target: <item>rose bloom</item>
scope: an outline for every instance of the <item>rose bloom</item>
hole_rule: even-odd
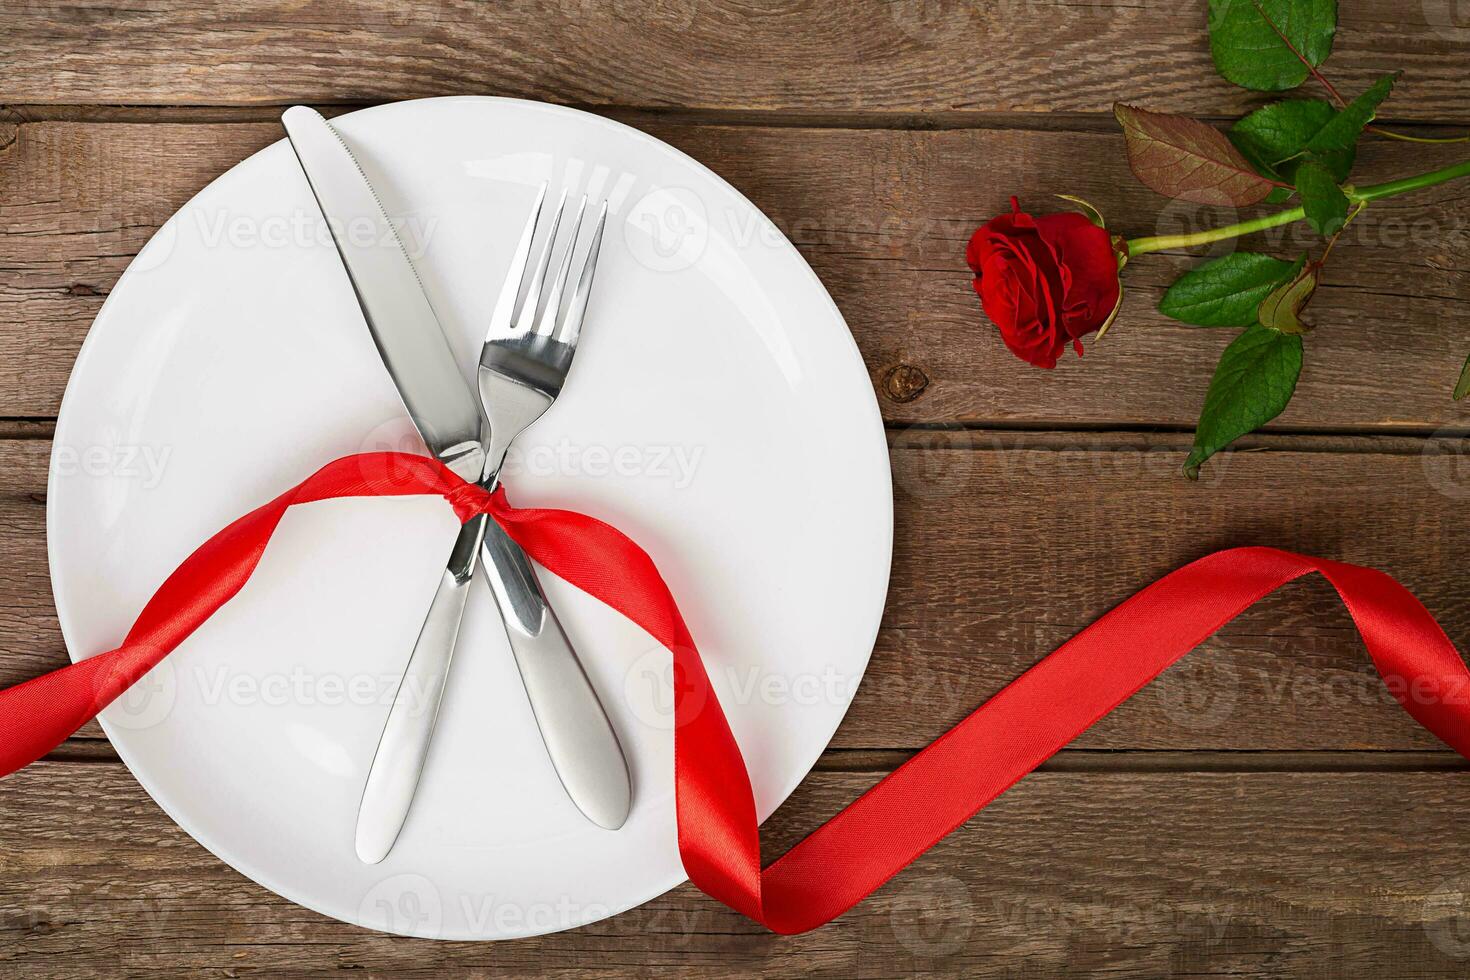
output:
[[[968,244],[966,259],[975,276],[973,284],[987,316],[998,326],[1004,342],[1015,355],[1036,366],[1052,369],[1070,341],[1079,356],[1083,353],[1080,338],[1106,324],[1119,304],[1120,292],[1118,253],[1108,232],[1080,213],[1067,212],[1035,216],[1023,212],[1014,196],[1011,213],[998,216],[977,230]]]

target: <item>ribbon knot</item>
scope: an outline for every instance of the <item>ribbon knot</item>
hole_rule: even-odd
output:
[[[442,494],[463,524],[478,514],[489,514],[493,517],[496,510],[504,510],[508,505],[505,500],[504,487],[497,487],[493,494],[477,484],[466,482],[451,472],[446,471],[447,475],[458,483]]]

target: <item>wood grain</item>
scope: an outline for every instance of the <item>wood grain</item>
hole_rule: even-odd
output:
[[[897,514],[892,588],[873,659],[852,708],[818,767],[766,827],[767,858],[779,853],[1096,616],[1170,569],[1217,547],[1264,542],[1383,567],[1420,596],[1462,650],[1470,643],[1470,597],[1463,589],[1470,410],[1447,397],[1470,346],[1470,202],[1465,183],[1376,204],[1348,230],[1313,308],[1305,374],[1290,410],[1187,484],[1177,472],[1213,364],[1231,333],[1178,327],[1153,312],[1163,287],[1197,256],[1155,255],[1131,264],[1124,316],[1106,341],[1048,373],[1015,362],[981,318],[961,256],[968,234],[1015,195],[1039,211],[1060,191],[1092,200],[1126,236],[1197,230],[1255,214],[1170,205],[1133,181],[1107,110],[1116,99],[1223,120],[1271,99],[1222,82],[1210,67],[1202,2],[864,0],[835,7],[817,0],[316,0],[29,1],[5,6],[0,54],[0,687],[66,663],[46,570],[44,507],[52,419],[82,338],[123,269],[163,221],[212,178],[280,136],[277,107],[305,101],[330,111],[435,94],[509,95],[584,106],[633,124],[689,152],[746,193],[797,245],[841,306],[861,349],[889,429]],[[853,911],[810,936],[777,938],[685,886],[625,915],[571,932],[509,944],[430,943],[372,934],[302,909],[249,882],[195,844],[146,797],[91,725],[45,761],[0,782],[0,975],[409,976],[1060,976],[1465,976],[1470,959],[1470,853],[1465,766],[1390,701],[1329,587],[1307,580],[1263,601]],[[1390,69],[1406,70],[1385,117],[1442,136],[1470,124],[1465,78],[1470,27],[1455,0],[1350,0],[1326,72],[1348,94]],[[1359,184],[1462,160],[1465,148],[1368,143],[1360,157]],[[1248,246],[1291,257],[1315,243],[1305,232],[1277,232]]]
[[[296,976],[348,970],[395,976],[586,975],[615,971],[640,975],[880,977],[922,972],[955,977],[1228,975],[1405,978],[1463,974],[1470,957],[1470,838],[1461,832],[1470,789],[1462,773],[1288,774],[1034,774],[861,904],[819,932],[789,938],[775,937],[685,885],[631,912],[574,931],[511,943],[437,943],[383,936],[337,922],[282,900],[231,871],[174,827],[118,764],[43,763],[0,783],[0,970],[37,977],[170,973],[209,976]],[[815,773],[765,828],[766,852],[774,856],[863,790],[877,776]],[[489,897],[452,895],[440,901],[494,902]]]
[[[12,102],[229,105],[375,101],[465,93],[520,96],[575,104],[815,112],[1101,112],[1120,99],[1198,113],[1231,114],[1263,100],[1216,77],[1209,58],[1203,4],[1057,0],[985,3],[974,0],[865,0],[844,4],[840,16],[820,0],[519,0],[485,4],[462,0],[407,0],[399,2],[245,0],[223,6],[203,0],[128,3],[41,1],[8,8],[0,58],[6,69],[3,98]],[[1406,79],[1387,112],[1398,118],[1468,120],[1463,80],[1467,26],[1453,0],[1355,0],[1341,5],[1341,24],[1328,70],[1344,91],[1358,91],[1380,73],[1404,68]]]
[[[1094,201],[1127,236],[1201,229],[1233,220],[1222,210],[1168,204],[1130,178],[1119,136],[1103,133],[970,130],[928,132],[699,125],[643,119],[642,124],[725,175],[792,237],[837,300],[863,352],[886,419],[895,424],[950,422],[1035,427],[1192,426],[1216,359],[1234,332],[1183,327],[1153,311],[1163,288],[1194,258],[1149,255],[1129,266],[1124,314],[1110,337],[1050,372],[1030,368],[1010,356],[981,315],[962,260],[965,241],[976,224],[1004,208],[1011,192],[1040,211],[1062,189]],[[215,175],[281,135],[275,124],[155,124],[19,123],[0,160],[0,417],[53,417],[79,342],[125,265],[166,218]],[[1470,216],[1464,184],[1377,203],[1352,225],[1310,310],[1319,328],[1309,339],[1305,371],[1296,397],[1276,429],[1431,432],[1442,426],[1470,424],[1470,409],[1448,398],[1467,351],[1462,324],[1470,313]],[[1372,143],[1361,156],[1364,180],[1385,179],[1462,157],[1463,147]],[[1314,244],[1305,230],[1278,231],[1252,245],[1291,256]]]
[[[1223,457],[1198,485],[1176,475],[1186,442],[1178,437],[911,433],[894,438],[896,544],[887,613],[868,672],[833,745],[837,749],[915,749],[923,746],[1104,611],[1172,569],[1218,547],[1262,543],[1369,564],[1393,573],[1421,598],[1463,650],[1470,646],[1470,604],[1455,557],[1470,548],[1462,501],[1470,491],[1461,457],[1402,452],[1301,452],[1280,438]],[[1083,749],[1403,750],[1444,748],[1390,700],[1341,606],[1325,583],[1308,581],[1288,587],[1247,614],[1077,740]],[[47,442],[0,441],[0,564],[11,571],[0,579],[0,684],[11,684],[66,663],[47,584],[42,504]]]

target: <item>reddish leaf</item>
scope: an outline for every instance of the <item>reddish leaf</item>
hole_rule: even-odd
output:
[[[1114,106],[1115,115],[1124,130],[1131,169],[1141,182],[1163,195],[1199,204],[1241,207],[1261,202],[1279,184],[1259,175],[1223,133],[1206,124],[1187,117],[1150,111],[1119,103]]]

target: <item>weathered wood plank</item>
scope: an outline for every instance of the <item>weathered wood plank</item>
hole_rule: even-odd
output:
[[[1108,340],[1048,373],[1013,359],[982,318],[963,263],[963,246],[974,225],[1002,209],[1013,191],[1034,208],[1048,208],[1055,192],[1068,191],[1096,202],[1124,235],[1190,230],[1230,221],[1225,211],[1168,204],[1136,183],[1127,172],[1120,137],[1111,134],[972,130],[931,132],[703,126],[653,121],[647,127],[726,175],[795,240],[839,303],[863,351],[886,417],[894,423],[956,421],[1057,426],[1193,425],[1216,359],[1233,332],[1180,327],[1153,311],[1163,288],[1191,258],[1149,256],[1130,265],[1124,314]],[[0,161],[0,417],[54,416],[76,350],[102,301],[127,263],[162,221],[213,176],[280,135],[274,124],[113,124],[35,123],[21,125]],[[1470,420],[1448,397],[1467,350],[1460,324],[1470,315],[1470,229],[1463,187],[1448,185],[1407,199],[1379,202],[1350,227],[1311,311],[1321,328],[1309,339],[1307,365],[1295,401],[1276,426],[1325,429],[1431,429]],[[1458,159],[1464,148],[1375,143],[1361,155],[1365,180],[1392,177]],[[1307,233],[1279,232],[1255,245],[1292,255],[1312,243]]]
[[[7,65],[3,98],[14,102],[229,105],[386,100],[463,93],[509,95],[577,104],[833,112],[1104,111],[1118,98],[1208,114],[1232,112],[1261,100],[1216,77],[1208,54],[1204,1],[1171,4],[1052,0],[984,4],[975,0],[864,0],[844,5],[840,17],[819,0],[758,0],[734,5],[688,0],[517,0],[490,4],[459,0],[415,0],[387,5],[338,0],[308,4],[250,0],[222,7],[204,0],[147,0],[122,7],[94,0],[74,4],[43,0],[8,7],[0,60]],[[1406,69],[1406,83],[1394,99],[1391,115],[1466,121],[1463,76],[1468,40],[1463,16],[1451,0],[1406,5],[1390,0],[1356,0],[1341,5],[1341,25],[1329,72],[1350,92],[1385,70]]]
[[[619,969],[650,975],[877,977],[919,972],[972,977],[1137,975],[1346,976],[1401,978],[1463,975],[1470,952],[1465,930],[1470,911],[1470,840],[1462,831],[1470,787],[1461,773],[1287,774],[1037,774],[1029,777],[858,907],[817,932],[784,939],[769,934],[686,885],[627,914],[571,932],[504,944],[434,943],[379,935],[327,919],[270,894],[220,863],[173,826],[119,765],[44,763],[0,783],[0,968],[41,978],[185,971],[206,976],[290,976],[347,968],[401,976],[520,975],[578,976]],[[766,827],[767,854],[775,855],[859,793],[877,776],[815,773]],[[451,896],[444,901],[487,901],[488,896]]]
[[[924,745],[1101,613],[1171,569],[1220,546],[1265,543],[1374,565],[1393,573],[1420,596],[1463,650],[1470,642],[1470,604],[1458,559],[1470,546],[1462,505],[1470,486],[1459,456],[1291,451],[1292,440],[1267,439],[1268,450],[1228,454],[1195,485],[1175,473],[1185,438],[915,432],[895,437],[896,549],[887,615],[867,675],[833,746],[845,749],[913,749]],[[1339,604],[1325,583],[1304,581],[1268,599],[1083,736],[1075,745],[1093,749],[1434,749],[1443,747],[1392,703]],[[46,442],[0,442],[0,588],[0,684],[11,684],[66,662],[47,586],[42,510]],[[819,677],[806,687],[827,692]]]

